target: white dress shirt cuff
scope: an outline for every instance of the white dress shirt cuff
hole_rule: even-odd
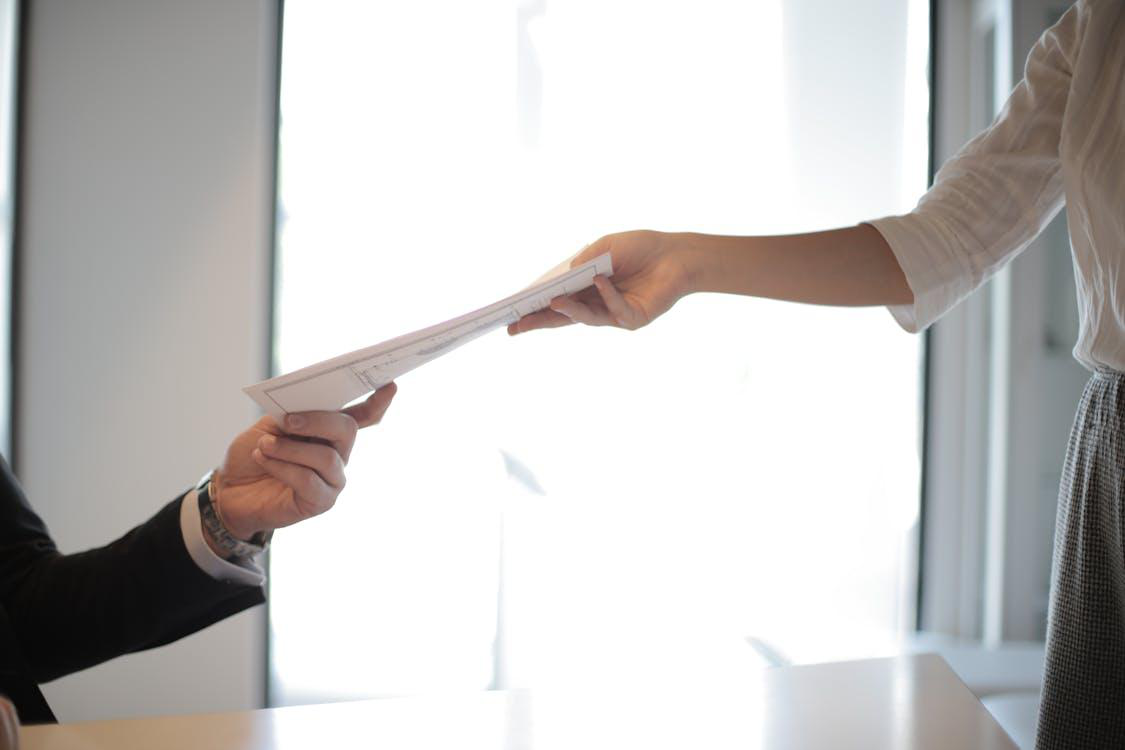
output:
[[[224,559],[215,554],[205,540],[199,510],[197,493],[193,488],[184,498],[181,505],[180,519],[182,533],[187,551],[198,567],[213,578],[232,583],[250,586],[262,586],[265,582],[265,572],[252,559],[244,559],[237,562]]]

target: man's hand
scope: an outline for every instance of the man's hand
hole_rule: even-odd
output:
[[[213,498],[224,526],[237,538],[247,540],[257,532],[267,532],[296,523],[324,512],[332,507],[345,484],[345,468],[358,430],[379,422],[393,399],[397,387],[392,383],[376,391],[364,402],[339,412],[309,412],[288,415],[282,427],[267,416],[236,437],[227,450],[223,463],[212,479]]]
[[[19,750],[20,745],[19,734],[19,718],[14,704],[5,696],[0,696],[0,750]]]
[[[601,276],[595,277],[593,287],[572,295],[555,298],[549,308],[526,316],[509,326],[508,331],[513,335],[536,329],[557,327],[578,323],[636,329],[648,324],[672,307],[679,299],[691,291],[694,278],[691,260],[695,254],[686,235],[673,235],[650,231],[632,231],[602,237],[575,256],[570,265],[574,267],[606,253],[612,253],[614,268],[612,280]]]

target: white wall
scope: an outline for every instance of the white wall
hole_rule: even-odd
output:
[[[15,75],[17,52],[18,14],[19,0],[0,0],[0,309],[9,311],[12,300],[11,267],[12,230],[14,205],[14,181]],[[9,324],[0,327],[0,451],[9,460],[11,455],[11,393],[12,369],[10,360],[12,332]]]
[[[30,5],[22,192],[21,296],[17,446],[18,471],[36,508],[43,514],[64,551],[106,543],[187,488],[220,458],[228,439],[256,415],[239,387],[263,376],[267,355],[277,4],[263,0],[102,0],[92,2],[37,0]],[[62,720],[256,707],[263,697],[263,610],[259,607],[167,648],[123,659],[55,682],[45,692]]]

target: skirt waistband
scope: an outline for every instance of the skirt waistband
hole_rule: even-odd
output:
[[[1107,368],[1097,368],[1093,374],[1093,378],[1099,378],[1119,382],[1125,381],[1125,372],[1118,371]]]

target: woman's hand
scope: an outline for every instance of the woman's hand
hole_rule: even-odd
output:
[[[679,299],[691,291],[694,277],[691,262],[692,247],[683,236],[650,231],[631,231],[602,237],[573,258],[570,265],[574,267],[606,253],[611,253],[614,269],[612,280],[601,276],[594,278],[595,286],[573,295],[559,297],[551,301],[549,308],[526,316],[508,327],[508,332],[513,335],[536,329],[557,327],[576,323],[636,329],[648,324],[672,307]]]
[[[213,498],[224,526],[237,538],[246,540],[258,532],[267,532],[302,521],[330,509],[346,483],[344,470],[358,430],[379,422],[393,399],[397,387],[392,383],[378,390],[362,403],[339,412],[319,411],[288,415],[283,429],[268,415],[236,437],[229,447],[222,465],[212,478]]]
[[[723,236],[692,233],[672,234],[644,231],[607,235],[585,249],[571,261],[571,268],[607,252],[612,253],[614,269],[612,280],[595,277],[596,288],[552,300],[550,308],[527,316],[508,327],[511,334],[579,322],[591,325],[611,325],[632,329],[646,325],[672,307],[682,297],[691,292],[710,292],[745,295],[813,304],[851,306],[914,304],[914,295],[894,253],[879,231],[867,223],[852,227],[788,236]]]

